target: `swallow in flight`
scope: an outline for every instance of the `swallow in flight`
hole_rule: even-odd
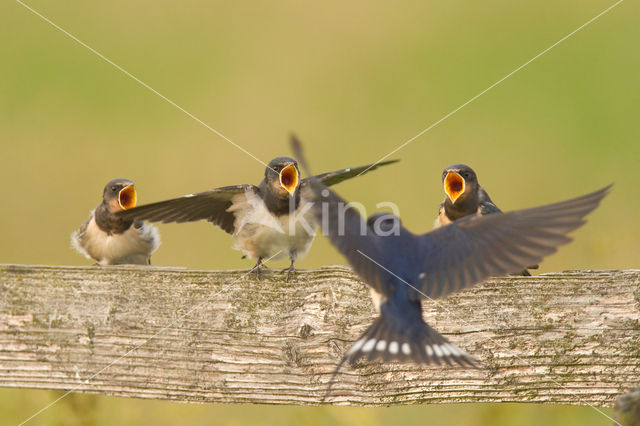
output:
[[[415,234],[403,227],[398,217],[388,213],[374,214],[366,220],[343,199],[317,180],[311,179],[313,209],[324,233],[340,253],[344,255],[356,274],[378,295],[378,316],[373,323],[348,350],[338,367],[347,360],[351,364],[360,358],[419,363],[476,366],[474,357],[450,342],[433,328],[424,322],[422,314],[422,300],[439,298],[471,286],[493,276],[499,276],[538,262],[556,251],[558,247],[571,241],[567,234],[585,223],[584,217],[598,206],[609,190],[609,186],[580,197],[539,207],[483,216],[470,215],[424,234]],[[304,168],[308,170],[299,144],[293,144],[294,152]]]

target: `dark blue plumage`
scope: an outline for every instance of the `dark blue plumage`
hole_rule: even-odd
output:
[[[493,276],[500,276],[536,263],[556,251],[558,247],[571,241],[567,234],[585,223],[584,217],[595,208],[609,191],[610,186],[574,199],[535,208],[482,216],[470,215],[425,234],[417,235],[404,228],[397,217],[390,214],[375,214],[365,221],[356,209],[320,182],[312,179],[310,187],[315,195],[313,209],[317,221],[322,224],[323,232],[346,258],[356,274],[379,296],[378,306],[381,314],[367,330],[346,353],[342,361],[355,362],[358,358],[409,361],[420,363],[456,363],[463,366],[474,366],[475,359],[452,344],[422,320],[421,299],[434,299],[471,286]],[[306,168],[299,141],[291,142],[301,164]]]

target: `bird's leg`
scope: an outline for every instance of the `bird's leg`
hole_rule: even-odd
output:
[[[289,267],[284,269],[283,272],[287,272],[287,280],[288,282],[291,278],[291,277],[295,275],[295,269],[294,265],[295,261],[296,260],[292,259]]]
[[[283,268],[283,272],[287,272],[287,283],[295,273],[295,265],[294,267],[295,261],[297,256],[295,251],[290,252],[290,258],[291,262],[289,267],[284,269]]]
[[[262,276],[262,269],[267,267],[262,261],[262,257],[259,257],[257,262],[251,270],[250,272],[256,274],[256,279],[260,280]]]

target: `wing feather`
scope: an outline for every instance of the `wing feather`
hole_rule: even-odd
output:
[[[227,211],[231,205],[235,196],[249,192],[258,193],[258,187],[248,184],[223,187],[159,202],[144,205],[120,212],[117,215],[126,219],[147,220],[153,222],[158,221],[164,223],[179,223],[206,220],[215,224],[231,235],[234,231],[234,225],[235,217],[233,213]]]
[[[545,257],[555,252],[559,246],[572,241],[566,234],[586,223],[584,216],[596,208],[609,191],[611,185],[589,194],[566,201],[539,207],[500,214],[463,218],[446,227],[442,227],[418,237],[422,240],[425,253],[420,264],[415,266],[425,273],[425,278],[415,286],[429,297],[439,297],[472,285],[491,276],[500,276],[539,262]]]
[[[302,179],[301,185],[308,186],[312,178],[315,179],[326,186],[331,186],[352,178],[359,176],[361,173],[365,174],[378,168],[384,166],[398,162],[400,160],[390,160],[382,162],[366,165],[358,167],[342,169],[340,170],[324,173]]]
[[[377,261],[385,254],[379,245],[380,238],[369,227],[356,208],[350,206],[347,202],[334,192],[330,190],[323,184],[315,180],[310,180],[308,190],[305,195],[308,199],[313,201],[313,210],[317,221],[321,226],[324,235],[328,237],[336,249],[345,256],[355,273],[359,275],[364,281],[380,294],[388,294],[389,288],[383,284],[380,267],[370,259]]]

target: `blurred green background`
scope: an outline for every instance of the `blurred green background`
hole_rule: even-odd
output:
[[[294,131],[304,143],[317,172],[374,162],[609,6],[614,1],[468,2],[346,2],[252,1],[226,2],[162,1],[62,2],[31,0],[28,4],[265,162],[278,155],[290,155],[287,136]],[[465,162],[473,167],[497,204],[506,211],[556,201],[616,182],[613,192],[575,235],[575,242],[543,262],[540,272],[579,268],[599,269],[638,267],[640,150],[638,115],[640,100],[639,5],[628,0],[392,156],[403,162],[335,187],[345,198],[363,202],[371,214],[379,201],[397,202],[405,225],[414,230],[430,230],[442,195],[440,171],[451,163]],[[0,142],[0,179],[4,187],[0,211],[0,263],[92,264],[70,249],[69,236],[100,200],[102,188],[111,178],[124,177],[135,181],[140,204],[225,185],[260,182],[263,166],[14,1],[0,4]],[[148,422],[147,411],[156,424],[245,424],[273,416],[281,424],[378,424],[407,422],[480,425],[523,424],[611,424],[591,408],[530,405],[455,405],[368,409],[192,405],[75,395],[36,418],[31,424],[103,424]],[[251,267],[231,246],[231,237],[207,223],[159,226],[164,243],[153,258],[153,264],[212,269]],[[0,391],[0,424],[19,422],[55,398],[56,392],[4,389]],[[308,257],[297,263],[301,269],[345,262],[322,237],[317,239]]]

